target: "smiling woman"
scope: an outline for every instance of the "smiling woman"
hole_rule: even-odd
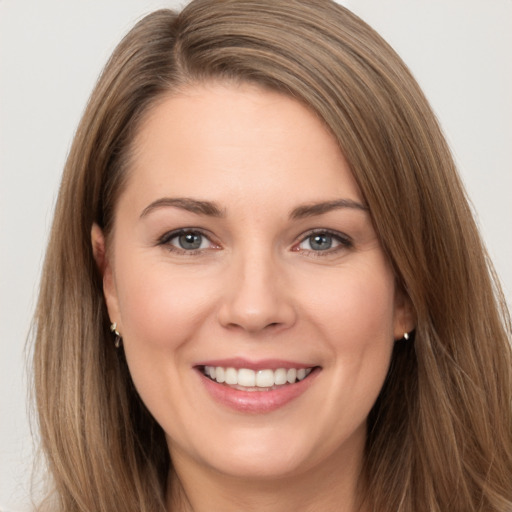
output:
[[[247,496],[243,478],[273,479],[280,488],[314,471],[316,492],[321,472],[324,497],[350,503],[359,472],[366,435],[366,419],[386,377],[394,341],[413,328],[412,317],[379,242],[360,191],[333,136],[314,114],[292,98],[244,84],[212,84],[189,86],[160,102],[138,129],[126,184],[117,204],[110,256],[106,256],[105,238],[97,224],[93,230],[93,245],[102,274],[108,313],[122,334],[126,359],[135,386],[146,407],[165,432],[177,483],[186,482],[190,473],[196,483],[208,478],[222,488],[227,476],[237,475],[236,492]],[[289,493],[288,506],[317,506],[324,500],[303,487],[302,493]],[[192,494],[189,498],[194,510],[206,508],[213,496]],[[303,420],[310,414],[315,422]]]
[[[144,18],[117,47],[94,92],[74,141],[64,175],[46,259],[36,321],[35,378],[42,439],[58,500],[54,508],[65,511],[301,511],[389,512],[506,511],[512,506],[511,361],[508,316],[442,135],[422,93],[397,55],[376,33],[347,10],[329,1],[195,0],[180,15],[164,9]]]

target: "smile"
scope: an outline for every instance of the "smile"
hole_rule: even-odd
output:
[[[297,383],[303,380],[312,372],[313,368],[287,368],[253,370],[246,368],[237,369],[232,367],[212,366],[203,366],[203,375],[220,384],[224,384],[246,391],[267,391],[275,389],[279,387]]]
[[[307,390],[314,385],[322,371],[322,367],[295,362],[271,359],[255,361],[250,361],[243,358],[234,358],[227,360],[205,361],[195,366],[196,372],[209,396],[217,403],[237,413],[247,414],[266,414],[281,408],[307,394]]]

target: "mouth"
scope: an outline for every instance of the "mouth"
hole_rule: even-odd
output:
[[[206,377],[212,381],[240,391],[257,392],[270,391],[280,389],[297,383],[307,379],[310,375],[317,367],[297,368],[289,368],[265,369],[255,370],[248,368],[240,368],[204,365],[199,368]]]
[[[303,395],[310,396],[307,392],[313,385],[322,371],[322,367],[284,360],[270,359],[255,361],[235,357],[230,359],[203,361],[196,365],[195,369],[209,396],[217,403],[237,413],[246,414],[263,414],[270,413],[298,400]]]

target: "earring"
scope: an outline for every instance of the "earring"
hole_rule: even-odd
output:
[[[409,340],[410,336],[408,332],[406,332],[403,334],[403,338],[406,340]]]
[[[117,324],[118,323],[115,322],[111,323],[110,330],[115,336],[114,345],[116,349],[120,347],[121,342],[121,338],[122,339],[120,334],[117,330]]]

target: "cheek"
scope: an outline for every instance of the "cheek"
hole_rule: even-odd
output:
[[[155,263],[147,265],[143,262],[137,265],[131,265],[129,272],[119,266],[121,279],[118,294],[123,328],[127,343],[133,341],[137,343],[144,341],[144,349],[166,350],[186,341],[200,325],[204,312],[209,306],[208,297],[213,296],[205,281],[196,280],[191,281],[184,272],[172,268],[164,263]]]
[[[392,274],[386,267],[377,265],[364,267],[359,271],[353,271],[339,274],[339,278],[325,283],[324,300],[316,294],[316,298],[309,309],[316,319],[315,324],[321,337],[325,340],[330,353],[326,369],[333,372],[333,385],[329,395],[328,408],[338,408],[340,403],[344,404],[344,414],[340,415],[340,421],[353,421],[355,425],[365,419],[380,391],[388,371],[394,340],[394,279]]]
[[[318,325],[325,329],[325,334],[331,339],[349,346],[355,344],[358,349],[361,345],[371,344],[380,339],[388,341],[393,340],[394,312],[394,279],[390,271],[384,265],[376,265],[372,268],[365,267],[358,269],[342,269],[335,277],[331,276],[323,282],[318,282],[305,295],[310,296],[308,310],[319,319]]]
[[[204,312],[210,310],[212,286],[205,286],[205,279],[191,279],[190,275],[163,262],[148,262],[141,258],[131,260],[119,261],[117,268],[119,278],[117,291],[123,328],[123,345],[131,376],[137,390],[146,406],[160,424],[169,424],[169,417],[173,418],[173,424],[180,424],[183,403],[193,403],[190,399],[184,399],[188,392],[181,384],[185,381],[191,355],[190,342],[210,316]]]

